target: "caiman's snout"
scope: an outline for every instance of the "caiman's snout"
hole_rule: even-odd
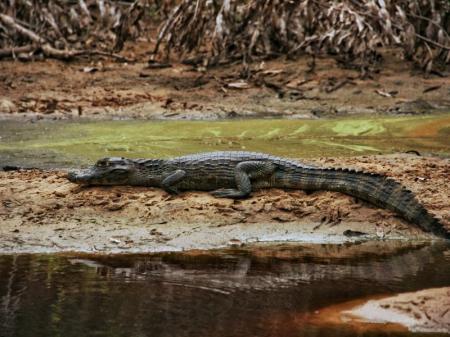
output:
[[[74,170],[68,172],[67,177],[68,180],[74,183],[81,184],[89,184],[89,175],[86,174],[81,171]]]
[[[76,183],[77,181],[77,173],[73,171],[69,171],[67,175],[67,179],[72,182]]]

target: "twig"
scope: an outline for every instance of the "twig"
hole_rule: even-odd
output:
[[[17,47],[13,47],[0,49],[0,57],[3,57],[12,56],[18,53],[29,53],[37,49],[36,48],[34,45],[27,45],[25,46]]]
[[[348,79],[345,79],[337,83],[333,86],[326,88],[325,91],[327,93],[331,93],[341,88],[347,84],[352,82]]]
[[[435,46],[445,50],[449,50],[450,52],[450,46],[446,46],[432,40],[426,37],[416,33],[416,37]],[[400,29],[402,28],[396,25],[392,25],[395,26],[395,27]]]
[[[449,35],[447,31],[441,26],[437,23],[429,18],[419,15],[411,13],[407,13],[407,15],[413,17],[413,18],[417,18],[431,23],[440,29],[449,37]]]
[[[114,53],[92,50],[93,51],[87,50],[72,50],[67,56],[66,58],[71,58],[79,56],[89,55],[90,56],[95,55],[113,58],[121,62],[125,62],[132,63],[137,61],[135,59],[131,59],[121,55]]]

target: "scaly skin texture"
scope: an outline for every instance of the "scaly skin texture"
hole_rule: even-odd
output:
[[[195,190],[212,191],[211,194],[217,197],[240,198],[248,197],[252,191],[264,188],[271,188],[336,191],[359,198],[377,206],[391,210],[422,229],[450,240],[450,234],[417,200],[411,192],[395,181],[381,175],[334,168],[320,168],[306,165],[287,159],[260,153],[231,152],[220,152],[202,153],[165,160],[157,159],[129,159],[112,157],[99,160],[94,166],[86,170],[69,172],[68,179],[73,182],[86,185],[127,185],[160,187],[171,193],[175,194],[182,190]]]

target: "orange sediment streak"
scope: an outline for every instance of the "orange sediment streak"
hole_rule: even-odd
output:
[[[409,133],[409,136],[414,138],[435,137],[438,135],[439,131],[443,129],[443,125],[450,125],[450,117],[446,117],[448,118],[443,118],[438,120],[434,120],[429,122],[425,122],[420,124]]]
[[[301,314],[295,318],[295,323],[299,325],[309,324],[319,326],[341,326],[345,329],[350,329],[358,332],[373,331],[409,331],[406,327],[400,324],[394,323],[380,323],[368,321],[351,313],[351,311],[365,304],[370,300],[377,300],[388,297],[388,295],[379,295],[361,299],[354,300],[329,306],[315,311],[311,313]]]

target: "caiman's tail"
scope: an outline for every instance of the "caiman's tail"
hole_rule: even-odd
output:
[[[380,207],[392,210],[408,221],[417,225],[423,230],[427,232],[431,232],[438,236],[450,239],[450,232],[419,203],[414,194],[399,183],[382,175],[359,172],[353,170],[341,169],[302,168],[295,171],[291,177],[293,183],[297,188],[305,190],[325,190],[341,192],[361,199]]]

